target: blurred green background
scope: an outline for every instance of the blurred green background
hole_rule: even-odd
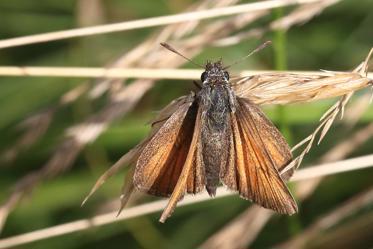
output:
[[[24,199],[10,215],[1,234],[2,238],[91,216],[105,209],[105,203],[118,200],[124,172],[115,176],[100,189],[84,207],[80,209],[80,203],[97,178],[123,154],[145,137],[149,129],[147,123],[156,111],[173,99],[190,91],[194,86],[189,82],[164,80],[158,82],[142,99],[135,109],[122,119],[116,122],[97,140],[85,148],[71,169],[57,177],[40,183],[28,198]],[[373,44],[373,0],[345,0],[330,7],[304,25],[293,27],[286,32],[270,32],[264,38],[273,40],[274,46],[237,65],[235,69],[317,70],[322,69],[347,71],[357,66],[365,57]],[[223,198],[179,208],[165,224],[158,223],[159,213],[29,244],[20,248],[195,248],[252,204],[235,196]],[[61,1],[51,0],[35,1],[15,0],[9,1],[1,0],[0,5],[0,39],[15,37],[83,26],[117,22],[182,12],[195,1],[188,0],[164,1],[110,0],[90,2],[99,9],[81,10],[84,1]],[[156,27],[45,43],[0,50],[0,65],[61,66],[101,67],[135,46],[160,28]],[[327,177],[310,198],[300,204],[300,214],[290,218],[278,215],[273,217],[255,241],[251,248],[266,248],[300,233],[319,216],[336,207],[356,194],[372,186],[373,169],[367,169]],[[17,127],[18,123],[31,114],[55,104],[63,93],[82,83],[83,79],[44,77],[0,77],[0,151],[5,151],[21,134]],[[93,102],[83,97],[72,104],[59,110],[45,136],[28,150],[23,150],[13,162],[0,164],[0,199],[4,202],[9,195],[13,184],[24,175],[42,166],[63,139],[65,128],[86,118],[101,108],[104,102],[103,98]],[[312,132],[321,116],[336,100],[326,100],[304,104],[295,104],[282,107],[268,106],[264,109],[271,119],[283,131],[292,146]],[[302,166],[316,163],[321,155],[373,120],[373,109],[370,106],[352,129],[338,122],[334,125],[320,146],[315,146],[307,156]],[[208,47],[194,59],[198,62],[221,57],[227,62],[240,58],[261,42],[256,40],[245,41],[225,48]],[[373,139],[371,138],[352,153],[351,157],[372,153]],[[290,9],[274,10],[271,16],[264,18],[263,23],[286,14]],[[372,248],[373,239],[358,242],[354,248]],[[358,212],[372,216],[373,205]],[[358,92],[352,102],[356,102],[365,92]],[[185,68],[193,68],[191,64],[186,64]],[[245,27],[248,31],[252,26]]]

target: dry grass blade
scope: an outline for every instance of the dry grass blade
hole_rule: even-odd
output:
[[[358,210],[367,205],[370,205],[373,201],[373,188],[368,190],[355,196],[327,214],[320,218],[315,222],[307,228],[299,235],[289,241],[274,247],[279,248],[303,248],[313,237],[327,229],[335,225],[343,219],[354,214]]]
[[[121,213],[123,209],[127,204],[132,194],[135,190],[135,187],[132,181],[134,174],[134,168],[130,168],[128,173],[125,175],[124,179],[124,183],[122,187],[120,199],[120,207],[118,211],[117,215],[118,217]]]
[[[372,157],[373,159],[372,155],[365,155],[367,156],[363,156],[353,159],[348,159],[341,161],[337,163],[332,162],[328,163],[325,163],[320,166],[308,167],[304,169],[298,171],[292,178],[293,181],[297,181],[304,180],[309,178],[313,178],[320,177],[325,175],[329,175],[331,168],[334,165],[335,168],[331,170],[335,173],[335,174],[345,172],[355,168],[357,166],[353,164],[355,163],[363,167],[369,167],[370,163],[369,163],[365,160],[370,160]]]
[[[234,74],[244,78],[235,85],[236,90],[240,96],[249,96],[255,102],[259,104],[284,104],[296,102],[304,102],[340,96],[352,91],[356,91],[368,87],[372,80],[373,74],[363,76],[357,73],[341,73],[333,75],[329,73],[316,72],[302,72],[292,71],[279,73],[274,71],[250,71],[247,70]],[[196,69],[176,69],[128,68],[88,68],[44,67],[0,67],[0,75],[29,76],[80,77],[93,77],[113,79],[133,78],[148,79],[163,79],[188,80],[199,79],[202,70]],[[81,92],[75,91],[73,96],[71,92],[62,98],[66,100],[71,99],[70,102],[80,96]]]
[[[8,248],[40,240],[88,229],[92,227],[104,225],[159,211],[162,210],[168,201],[166,200],[161,200],[125,209],[119,217],[116,217],[117,212],[112,212],[107,214],[99,215],[89,219],[85,219],[76,221],[39,230],[24,234],[2,239],[0,239],[0,248]],[[319,177],[336,174],[335,173],[361,169],[369,167],[373,167],[373,155],[369,155],[360,157],[312,167],[308,169],[300,169],[294,176],[292,181],[307,180],[315,177]],[[195,196],[186,196],[183,201],[180,202],[179,206],[183,206],[208,200],[211,200],[207,193],[203,193]],[[236,194],[228,190],[224,187],[219,187],[216,198],[220,198],[226,196]],[[309,172],[305,174],[302,173],[307,170]]]
[[[129,164],[133,163],[133,162],[138,156],[138,150],[134,149],[124,155],[107,171],[99,178],[86,198],[83,200],[82,205],[86,204],[85,203],[92,194],[109,178],[116,173],[123,167]]]
[[[271,9],[290,5],[320,2],[322,0],[269,0],[267,1],[257,2],[207,10],[199,10],[187,13],[158,17],[112,24],[103,25],[83,28],[67,30],[28,36],[8,39],[0,41],[0,49],[3,48],[12,47],[43,42],[58,40],[70,38],[101,34],[142,28],[158,26],[204,19],[232,15],[242,13],[254,12],[262,10]]]
[[[164,79],[187,80],[199,79],[202,72],[202,69],[195,69],[151,68],[122,68],[124,65],[115,67],[113,66],[105,68],[81,67],[20,67],[12,66],[0,67],[0,75],[9,76],[14,76],[39,77],[43,76],[50,77],[86,78],[124,79],[132,78],[139,79]],[[303,80],[308,81],[307,76],[323,78],[331,75],[317,71],[281,71],[281,73],[275,71],[265,70],[261,70],[257,71],[253,70],[246,70],[239,72],[232,72],[240,77],[251,77],[255,75],[264,75],[269,76],[271,73],[276,81],[276,73],[279,81],[284,75],[288,76],[299,77],[299,81],[303,77],[307,77]],[[73,101],[83,93],[82,88],[70,91],[62,99],[69,99],[70,102]],[[368,78],[373,78],[373,74],[368,74]],[[282,78],[284,81],[286,78]]]
[[[138,68],[116,68],[112,67],[108,68],[88,68],[66,67],[12,67],[8,66],[6,67],[0,67],[0,75],[13,76],[19,76],[38,77],[43,76],[50,77],[54,77],[93,78],[120,79],[134,78],[147,79],[199,79],[202,70],[180,69],[168,69]],[[160,44],[154,44],[154,46],[158,46]]]

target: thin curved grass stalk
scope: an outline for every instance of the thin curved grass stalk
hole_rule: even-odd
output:
[[[47,33],[3,40],[0,41],[0,48],[14,47],[24,45],[70,38],[109,33],[142,28],[159,26],[189,21],[197,21],[199,20],[245,13],[250,13],[258,11],[272,9],[291,5],[321,2],[321,0],[299,0],[295,1],[291,0],[270,0],[244,4],[233,6],[228,6],[220,8],[205,9],[191,12],[173,15],[156,17],[139,20],[110,24],[88,27],[77,29],[73,29],[62,31],[58,31]]]

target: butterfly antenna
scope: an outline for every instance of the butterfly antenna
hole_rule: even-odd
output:
[[[193,64],[199,67],[204,68],[203,66],[195,62],[189,58],[185,56],[179,52],[170,45],[166,43],[160,43],[160,45],[174,53],[182,57]]]
[[[230,68],[232,66],[242,62],[242,61],[246,59],[252,55],[258,52],[266,47],[272,43],[271,41],[267,41],[265,42],[259,46],[247,55],[238,60],[231,64],[223,68],[224,70]]]

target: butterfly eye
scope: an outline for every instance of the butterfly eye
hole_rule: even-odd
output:
[[[226,71],[224,71],[224,77],[227,79],[225,80],[229,80],[229,73]]]
[[[201,75],[201,81],[204,82],[205,81],[207,77],[207,73],[205,72],[204,71]]]

